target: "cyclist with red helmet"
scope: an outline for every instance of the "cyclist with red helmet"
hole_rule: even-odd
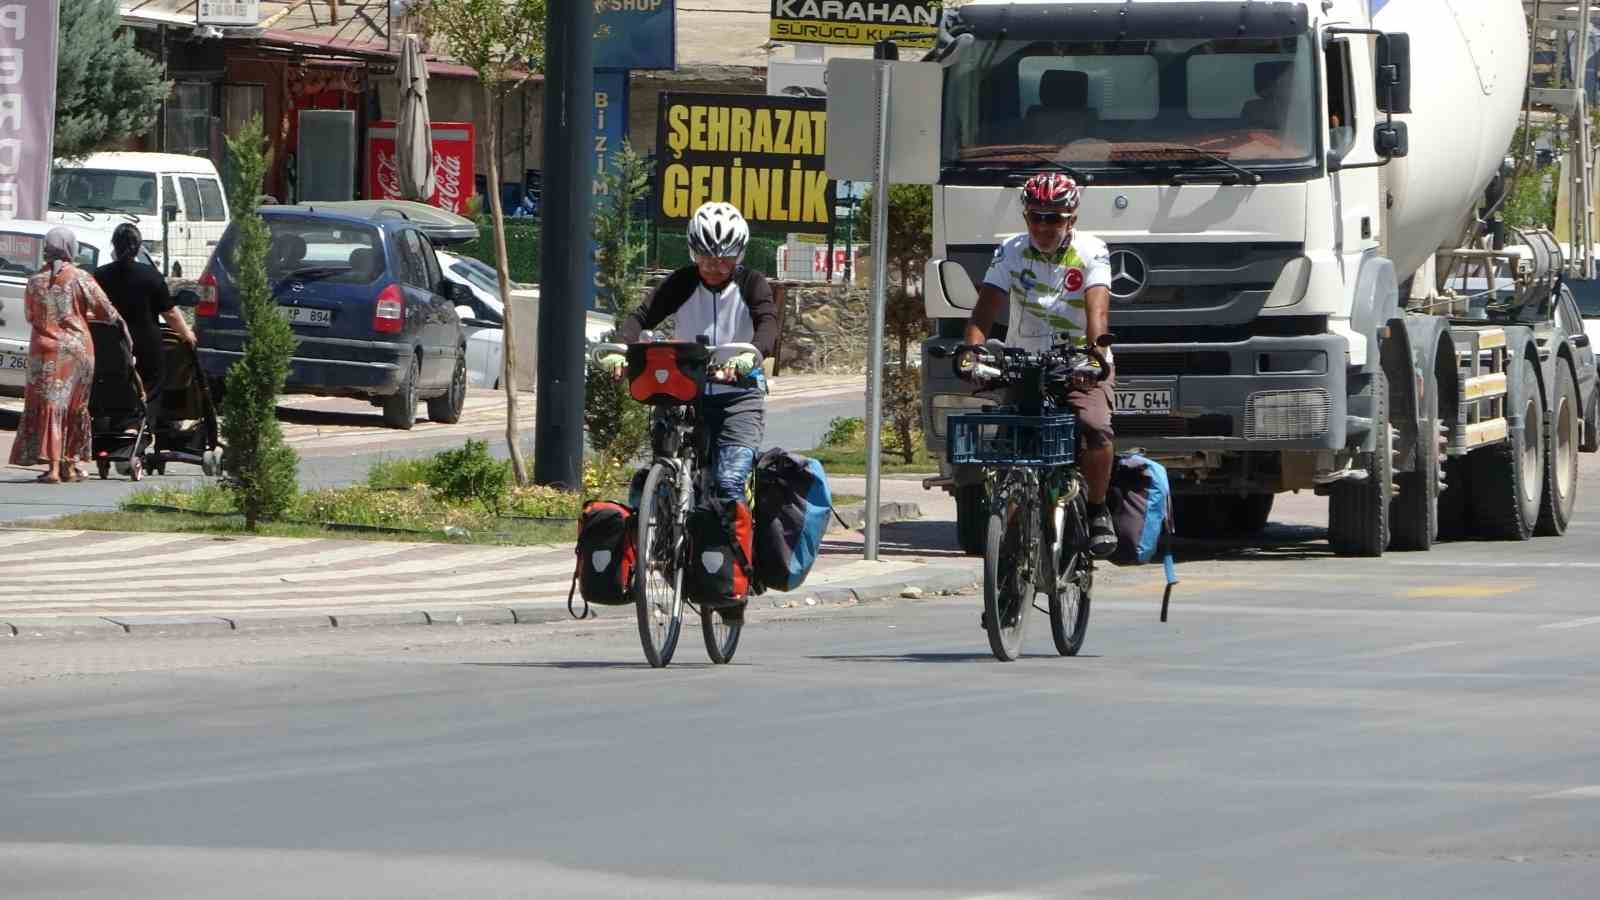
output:
[[[1005,240],[996,250],[964,333],[967,344],[984,344],[1001,315],[1009,307],[1005,342],[1010,346],[1030,350],[1047,350],[1061,332],[1072,334],[1074,342],[1091,346],[1108,331],[1111,271],[1106,243],[1075,228],[1080,191],[1074,179],[1062,173],[1043,173],[1030,178],[1022,187],[1023,213],[1028,231]],[[1098,371],[1086,366],[1074,373],[1066,399],[1077,416],[1084,446],[1077,462],[1085,480],[1090,522],[1090,550],[1097,558],[1111,555],[1118,542],[1105,504],[1114,458],[1112,422],[1112,378],[1097,382]],[[1111,356],[1108,348],[1103,352],[1109,365]]]

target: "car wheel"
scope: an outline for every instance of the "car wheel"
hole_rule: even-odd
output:
[[[384,423],[390,427],[403,430],[410,430],[414,427],[417,402],[417,389],[416,385],[419,375],[419,363],[414,355],[410,360],[407,372],[403,377],[394,394],[384,399],[382,405],[382,415]]]
[[[440,397],[429,399],[427,404],[429,419],[436,423],[451,424],[459,423],[463,410],[467,384],[467,376],[464,347],[454,367],[450,386],[446,394]]]

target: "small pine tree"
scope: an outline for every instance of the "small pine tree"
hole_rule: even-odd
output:
[[[260,119],[253,118],[227,142],[235,176],[234,194],[241,202],[234,210],[236,229],[233,250],[243,317],[248,334],[243,354],[227,371],[223,400],[224,484],[234,494],[248,530],[255,531],[260,520],[280,517],[293,502],[297,489],[297,453],[285,444],[276,414],[277,398],[283,389],[295,345],[291,327],[278,313],[268,282],[266,259],[270,236],[266,223],[257,212],[259,189],[270,160]]]
[[[614,160],[614,167],[599,176],[602,194],[595,206],[594,236],[597,252],[597,298],[603,308],[624,316],[636,302],[643,288],[644,241],[634,235],[633,207],[648,189],[650,171],[645,161],[626,142]],[[649,439],[649,409],[632,400],[626,383],[591,361],[587,365],[585,387],[585,423],[590,445],[599,458],[601,473],[623,475],[629,464],[644,451]]]
[[[886,332],[897,344],[897,360],[886,364],[883,374],[883,403],[894,437],[891,446],[907,464],[914,461],[914,431],[920,419],[921,387],[921,370],[909,364],[912,344],[927,333],[921,284],[922,271],[932,253],[932,204],[931,187],[923,185],[894,184],[890,186],[887,230],[888,248],[872,248],[874,265],[888,265],[899,280],[898,286],[891,283],[885,314]],[[869,192],[863,200],[860,211],[861,221],[870,221],[876,190]]]
[[[161,104],[171,89],[158,62],[145,56],[135,47],[132,32],[121,29],[121,16],[117,0],[60,0],[57,91],[53,150],[58,158],[76,159],[147,132],[156,123]]]

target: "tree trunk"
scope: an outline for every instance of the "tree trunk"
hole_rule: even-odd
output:
[[[499,138],[495,115],[491,113],[486,118],[489,135],[489,194],[500,295],[503,307],[503,368],[501,381],[507,397],[506,437],[515,480],[520,487],[528,484],[528,474],[519,441],[518,428],[518,401],[516,379],[516,350],[513,307],[509,289],[509,267],[502,205],[500,193]],[[484,88],[485,108],[492,111],[495,107],[495,96],[487,84]]]

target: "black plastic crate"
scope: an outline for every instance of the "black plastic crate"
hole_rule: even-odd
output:
[[[1053,466],[1073,463],[1075,459],[1076,441],[1076,417],[1069,412],[1040,416],[1025,416],[997,413],[969,413],[950,416],[947,421],[947,442],[948,460],[953,464],[973,464],[997,466]]]

